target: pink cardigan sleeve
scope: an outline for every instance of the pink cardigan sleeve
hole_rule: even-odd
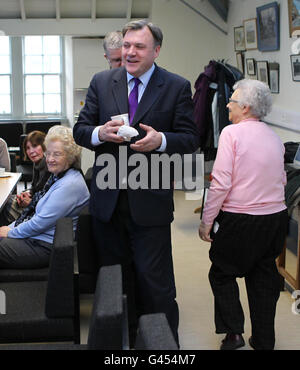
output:
[[[212,178],[205,205],[202,220],[205,225],[212,225],[221,208],[223,203],[231,189],[232,185],[232,176],[235,157],[235,148],[233,139],[225,127],[220,135],[218,149],[216,158],[211,175]]]

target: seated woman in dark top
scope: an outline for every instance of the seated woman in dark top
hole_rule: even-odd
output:
[[[45,141],[45,133],[38,131],[33,131],[26,136],[23,145],[23,150],[25,154],[25,159],[29,160],[33,162],[33,179],[31,188],[17,195],[11,195],[3,210],[0,215],[0,226],[7,225],[14,221],[19,217],[23,210],[25,208],[29,205],[34,194],[42,189],[47,181],[50,175],[47,168],[45,156],[44,154],[45,150],[44,139]]]

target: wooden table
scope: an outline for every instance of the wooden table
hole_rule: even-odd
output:
[[[8,177],[0,177],[0,211],[1,211],[7,201],[9,197],[13,192],[16,187],[17,184],[20,179],[22,174],[20,173],[12,173],[8,172],[7,174],[11,175]]]

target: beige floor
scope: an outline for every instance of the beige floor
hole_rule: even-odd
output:
[[[199,206],[201,200],[187,200],[188,194],[182,191],[175,191],[175,219],[172,225],[173,251],[177,291],[177,299],[180,311],[180,318],[179,335],[182,350],[217,350],[224,335],[218,335],[214,334],[213,307],[213,299],[207,275],[210,267],[210,262],[208,256],[209,244],[200,240],[198,236],[199,214],[194,214],[194,209]],[[281,293],[277,308],[276,325],[276,350],[300,350],[300,316],[292,313],[292,305],[294,301],[289,292],[285,291]],[[92,296],[82,296],[81,300],[82,342],[86,342]],[[251,334],[247,299],[243,280],[239,279],[241,301],[245,312],[245,335],[246,345],[243,349],[249,349],[248,338]]]

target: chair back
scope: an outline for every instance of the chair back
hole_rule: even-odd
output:
[[[48,318],[74,317],[75,313],[74,290],[74,247],[73,224],[72,218],[62,218],[57,221],[53,246],[50,262],[48,280],[45,309],[45,313]]]
[[[48,131],[52,126],[61,124],[61,122],[51,122],[44,121],[40,122],[27,122],[25,126],[25,133],[27,134],[33,131],[37,130],[43,132],[47,134]]]
[[[92,217],[89,211],[89,207],[85,206],[81,212],[78,219],[76,232],[77,254],[78,261],[79,283],[79,289],[80,293],[90,294],[95,292],[96,285],[98,272],[98,259],[96,251],[96,246],[93,238],[92,223]]]
[[[123,347],[123,305],[122,282],[122,271],[120,265],[115,265],[113,266],[103,266],[100,270],[98,276],[94,302],[90,324],[88,339],[88,349],[97,350],[121,350]]]
[[[139,324],[136,341],[135,348],[137,350],[178,350],[178,347],[175,341],[171,330],[166,317],[165,313],[157,313],[153,314],[142,315],[139,319]]]
[[[6,142],[8,147],[19,147],[19,138],[23,133],[23,124],[20,122],[8,122],[6,123],[0,123],[0,137],[4,139]]]

